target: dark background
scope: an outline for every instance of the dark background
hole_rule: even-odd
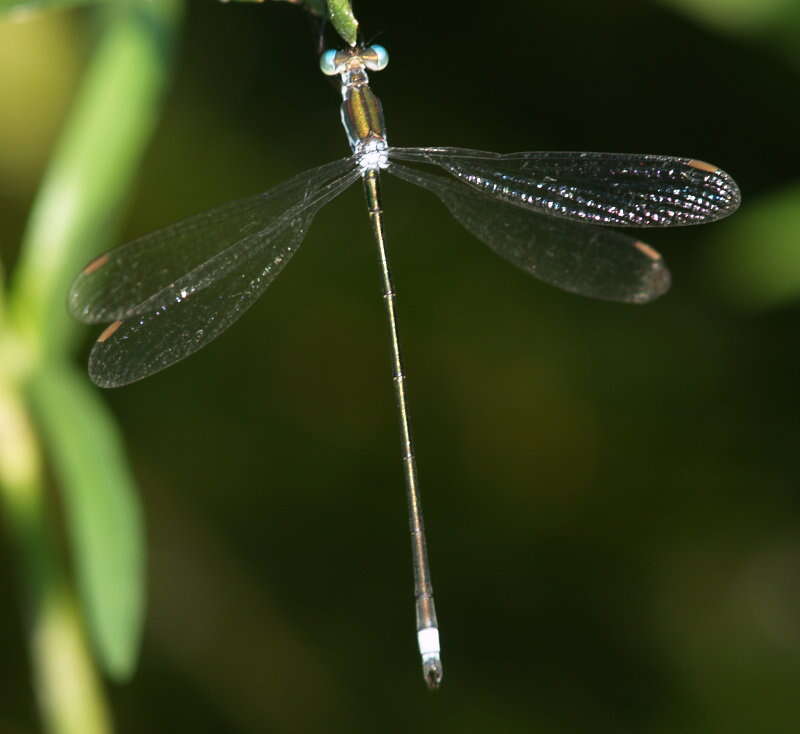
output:
[[[766,35],[703,25],[663,3],[579,2],[362,3],[356,7],[364,34],[389,48],[391,65],[373,78],[393,144],[459,146],[506,152],[537,149],[637,151],[691,156],[715,162],[742,185],[744,208],[728,222],[701,228],[644,233],[673,269],[673,291],[646,308],[604,303],[564,294],[517,271],[459,228],[433,196],[399,181],[385,180],[384,196],[443,644],[445,687],[435,695],[426,691],[418,669],[402,473],[378,270],[359,186],[320,212],[305,244],[264,298],[227,334],[192,358],[140,383],[106,394],[122,426],[142,495],[149,537],[149,611],[140,668],[132,684],[111,691],[119,731],[266,732],[795,732],[800,720],[800,519],[798,515],[798,313],[792,295],[754,306],[731,276],[727,247],[800,250],[795,229],[760,233],[754,224],[743,244],[736,222],[758,222],[760,206],[794,186],[800,165],[795,107],[800,65]],[[319,72],[307,18],[290,5],[228,5],[192,2],[165,112],[130,204],[121,241],[227,200],[267,189],[295,173],[349,153],[338,120],[338,92]],[[74,68],[53,94],[35,88],[53,121],[23,169],[3,168],[2,248],[9,268],[50,146],[91,45],[92,25],[80,12],[43,18]],[[0,702],[0,733],[37,730],[8,545],[0,549]]]

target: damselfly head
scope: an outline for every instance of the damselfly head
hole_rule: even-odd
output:
[[[368,69],[372,71],[380,71],[388,65],[388,52],[383,46],[376,44],[367,47],[357,47],[339,50],[327,50],[320,56],[320,68],[323,73],[330,76],[340,75],[349,71]]]

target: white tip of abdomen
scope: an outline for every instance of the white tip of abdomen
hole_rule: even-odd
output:
[[[427,684],[430,689],[435,689],[439,687],[443,676],[443,672],[441,663],[439,633],[437,627],[429,627],[418,630],[418,642],[422,663],[423,674]]]

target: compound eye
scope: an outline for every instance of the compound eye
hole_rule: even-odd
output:
[[[339,65],[337,64],[336,57],[338,52],[332,49],[326,51],[321,55],[319,64],[321,70],[325,75],[334,76],[339,73]]]
[[[389,58],[388,51],[381,45],[375,44],[366,49],[362,54],[362,58],[366,67],[372,71],[379,71],[384,69],[388,64]]]

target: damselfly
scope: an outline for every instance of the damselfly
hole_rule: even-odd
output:
[[[111,323],[96,340],[89,359],[89,375],[102,387],[121,386],[151,375],[200,349],[222,333],[261,295],[297,250],[318,211],[359,179],[363,181],[371,227],[377,244],[390,337],[393,379],[400,421],[402,452],[411,531],[418,640],[425,680],[432,689],[439,686],[442,676],[438,628],[429,569],[398,332],[395,295],[386,249],[379,181],[382,170],[432,191],[464,227],[507,260],[547,283],[584,296],[640,304],[662,295],[670,285],[670,275],[659,253],[642,242],[596,225],[627,227],[661,227],[711,222],[733,213],[741,198],[733,179],[715,166],[697,160],[657,155],[561,152],[526,152],[507,155],[447,147],[400,148],[388,146],[381,104],[368,85],[367,71],[381,71],[388,63],[385,48],[376,45],[323,53],[319,64],[324,74],[341,76],[341,117],[353,155],[300,174],[269,191],[187,219],[94,258],[75,280],[68,298],[72,314],[86,323]],[[403,163],[442,168],[446,175]]]

